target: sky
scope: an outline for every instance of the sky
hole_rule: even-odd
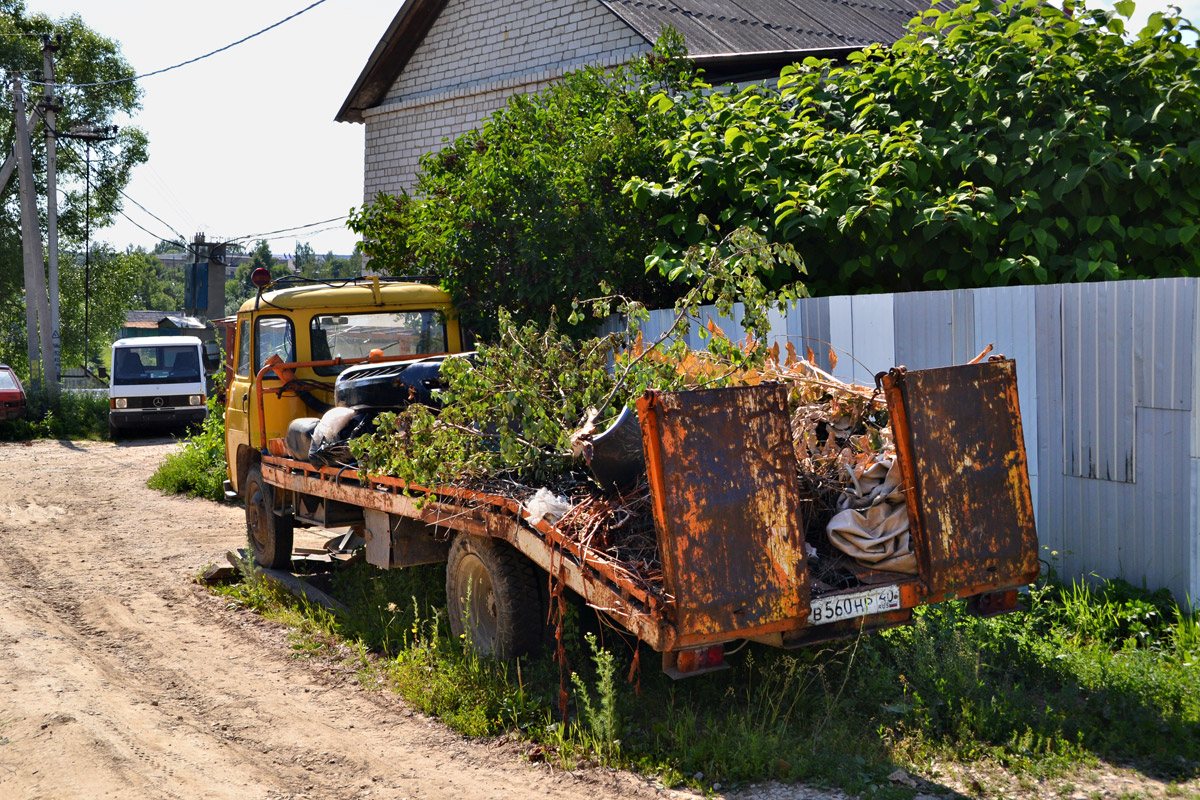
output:
[[[374,48],[399,7],[401,0],[327,0],[309,11],[249,41],[198,62],[140,80],[143,108],[133,119],[116,121],[142,128],[149,135],[149,161],[136,169],[125,192],[147,210],[126,201],[124,212],[152,234],[119,217],[111,227],[93,232],[93,239],[122,249],[131,244],[151,249],[160,238],[191,238],[198,231],[217,241],[286,229],[346,215],[352,206],[362,205],[364,126],[333,120]],[[78,13],[90,28],[120,43],[124,57],[139,75],[172,66],[218,49],[269,26],[312,4],[315,0],[205,0],[199,3],[176,0],[26,0],[27,11],[59,18]],[[293,253],[298,240],[319,253],[350,254],[358,238],[339,221],[269,239],[275,254]]]
[[[247,42],[197,62],[141,80],[144,108],[132,119],[117,122],[139,126],[149,134],[150,160],[136,169],[126,194],[146,209],[126,202],[125,213],[151,234],[124,218],[94,233],[94,240],[122,249],[131,244],[151,249],[160,238],[191,237],[199,231],[215,242],[265,233],[276,256],[293,252],[298,241],[321,253],[350,254],[358,238],[337,221],[281,235],[273,232],[343,216],[362,203],[364,130],[361,124],[334,122],[334,117],[400,4],[400,0],[324,0],[321,4]],[[178,0],[26,0],[28,11],[58,18],[78,13],[89,27],[120,43],[125,57],[139,75],[169,67],[221,48],[280,21],[312,4],[315,0],[205,0],[201,3]],[[1138,1],[1131,28],[1138,30],[1152,11],[1166,9],[1166,0]],[[1200,0],[1181,0],[1184,16],[1200,21]]]

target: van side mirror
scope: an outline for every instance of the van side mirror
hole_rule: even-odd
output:
[[[103,366],[98,366],[97,373],[100,379],[108,381],[109,377],[107,368]]]

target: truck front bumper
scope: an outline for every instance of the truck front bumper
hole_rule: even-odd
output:
[[[110,424],[114,427],[122,429],[130,429],[147,426],[172,426],[204,422],[208,410],[203,406],[181,408],[153,408],[122,410],[110,410]]]

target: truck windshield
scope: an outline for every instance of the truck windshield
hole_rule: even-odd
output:
[[[112,383],[130,385],[154,384],[191,383],[202,380],[198,350],[195,345],[164,345],[160,346],[141,346],[117,348],[114,352],[114,358]]]
[[[335,358],[364,358],[374,349],[380,350],[387,356],[419,355],[443,353],[447,351],[445,318],[441,311],[433,310],[331,315],[314,316],[310,325],[312,360],[325,360]],[[313,369],[319,375],[336,375],[343,367],[318,367]]]

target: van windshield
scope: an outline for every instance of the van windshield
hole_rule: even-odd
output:
[[[118,348],[114,352],[112,384],[138,385],[145,384],[170,384],[198,382],[202,379],[197,346],[193,345],[163,345],[159,346],[139,346]]]

